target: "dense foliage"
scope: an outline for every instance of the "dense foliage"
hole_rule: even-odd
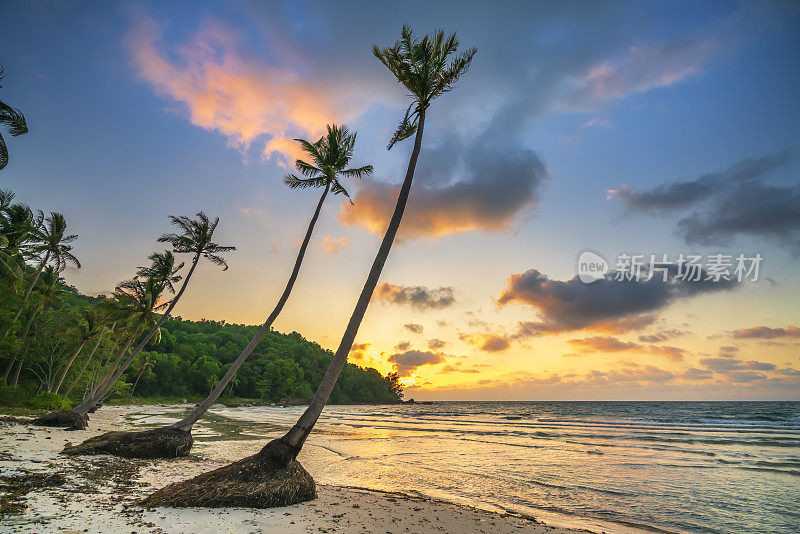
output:
[[[168,400],[195,399],[208,395],[254,335],[258,327],[210,321],[192,321],[169,317],[157,329],[160,310],[170,310],[182,293],[194,264],[184,279],[180,291],[175,292],[183,266],[170,251],[150,255],[151,267],[141,267],[134,278],[120,282],[111,296],[89,297],[68,286],[60,276],[68,263],[80,268],[80,262],[72,254],[72,243],[79,236],[68,234],[66,220],[60,213],[45,214],[13,201],[13,192],[0,189],[0,397],[0,404],[56,409],[88,398],[85,404],[104,397],[104,384],[110,384],[109,399],[133,400],[134,395]],[[299,402],[312,396],[332,358],[332,353],[294,333],[284,334],[268,330],[226,388],[223,400],[234,397],[265,402]],[[377,370],[348,365],[332,397],[338,403],[396,402],[401,398],[397,375],[382,376]],[[201,256],[226,268],[220,253],[234,250],[209,241],[218,220],[209,220],[201,211],[195,219],[171,217],[187,231],[161,237],[172,244],[175,253],[194,253],[194,263]],[[145,350],[132,350],[141,343]]]
[[[160,341],[142,352],[114,389],[114,396],[119,399],[129,398],[132,386],[136,382],[135,396],[195,399],[206,395],[251,338],[257,327],[213,321],[191,321],[178,318],[167,319],[162,327]],[[223,396],[223,400],[233,397],[269,402],[312,397],[332,357],[331,352],[295,333],[285,334],[273,331],[267,334],[241,368]],[[25,362],[22,367],[19,382],[22,393],[16,394],[18,403],[26,402],[37,393],[47,392],[68,358],[77,347],[78,341],[65,332],[78,311],[96,304],[100,299],[81,295],[73,288],[64,285],[64,309],[43,311],[34,321],[31,330],[42,335],[30,336],[25,345]],[[333,403],[397,402],[400,397],[396,376],[384,377],[374,369],[366,369],[350,364],[345,369],[332,396]],[[80,384],[70,394],[73,401],[79,401],[98,374],[102,363],[113,357],[118,346],[111,340],[103,343],[94,358],[98,365],[88,367],[85,377],[76,377],[89,350],[79,356],[65,382],[69,384],[77,378]],[[3,287],[0,291],[0,328],[6,328],[22,297]],[[17,339],[0,340],[0,351],[7,357]],[[15,403],[9,398],[0,392],[0,403]],[[9,359],[3,358],[0,362],[0,372],[6,368]]]

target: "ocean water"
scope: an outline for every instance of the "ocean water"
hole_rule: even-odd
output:
[[[440,402],[428,404],[379,406],[327,406],[300,459],[318,482],[418,494],[489,509],[527,513],[554,524],[579,526],[607,532],[641,531],[715,533],[800,533],[800,402]],[[218,408],[195,431],[198,451],[229,446],[231,451],[251,450],[292,424],[303,408]],[[132,418],[144,426],[173,418],[172,414],[145,413]]]

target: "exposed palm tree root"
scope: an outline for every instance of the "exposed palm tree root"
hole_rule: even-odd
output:
[[[240,507],[265,508],[289,505],[316,499],[315,481],[295,458],[297,451],[280,439],[270,442],[258,453],[216,470],[202,474],[192,479],[171,484],[158,490],[143,501],[142,505],[148,507]]]
[[[135,432],[114,431],[90,438],[76,446],[67,446],[62,452],[68,455],[84,455],[107,454],[130,458],[173,458],[187,455],[193,444],[193,439],[190,432],[170,427],[163,427],[151,430]]]
[[[88,420],[88,416],[78,414],[70,410],[61,410],[43,415],[30,422],[31,425],[38,426],[61,427],[73,430],[82,430],[87,428]]]

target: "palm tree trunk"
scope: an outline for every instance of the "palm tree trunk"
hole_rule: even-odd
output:
[[[192,413],[182,420],[170,426],[186,431],[190,430],[192,426],[213,404],[220,396],[239,368],[248,357],[270,328],[282,310],[289,297],[299,273],[304,257],[325,199],[329,191],[330,184],[328,182],[319,200],[298,253],[294,266],[285,288],[275,307],[255,335],[233,363],[221,380],[204,401],[200,403]]]
[[[129,402],[132,402],[133,395],[135,390],[135,388],[145,369],[145,368],[144,364],[139,371],[133,384],[131,390],[130,395]]]
[[[18,361],[12,380],[11,386],[17,386],[21,370],[22,367],[24,362],[23,358],[19,358]]]
[[[29,332],[34,319],[40,309],[38,305],[33,311],[20,338],[20,346],[18,350],[22,348],[22,345]],[[18,359],[18,353],[16,353],[11,357],[14,359]]]
[[[45,257],[36,270],[34,276],[25,293],[24,298],[19,310],[18,310],[5,333],[4,336],[8,336],[14,324],[21,314],[30,295],[44,267],[49,260],[50,252],[48,251],[45,256]]]
[[[419,115],[419,120],[412,153],[409,162],[406,175],[400,191],[394,212],[375,259],[339,346],[314,397],[306,410],[282,440],[298,453],[313,428],[325,405],[346,362],[362,320],[365,314],[400,225],[411,188],[415,169],[421,147],[425,118],[425,108],[421,108]]]
[[[129,337],[125,345],[116,358],[109,366],[105,373],[101,375],[101,378],[96,382],[87,398],[78,406],[72,410],[81,415],[85,415],[96,403],[100,399],[94,399],[98,391],[104,387],[110,379],[122,358],[128,350],[133,342],[138,336],[141,331],[138,327]]]
[[[194,258],[191,267],[188,272],[179,291],[172,300],[168,308],[123,364],[119,367],[113,377],[101,386],[88,402],[84,402],[73,410],[80,414],[82,409],[87,411],[81,415],[85,415],[91,407],[102,399],[125,371],[133,360],[141,351],[164,323],[172,311],[184,292],[200,258],[199,251]]]
[[[105,329],[103,329],[95,345],[90,353],[86,359],[83,366],[70,386],[63,396],[68,397],[78,382],[85,372],[88,367],[89,363],[91,362],[96,351],[102,341],[105,333]],[[113,325],[112,328],[113,331]]]
[[[61,375],[53,391],[54,394],[57,394],[70,368],[72,364],[79,354],[88,340],[89,339],[84,339],[79,346],[70,359],[66,365],[64,370]]]
[[[15,362],[16,362],[16,358],[12,355],[10,358],[4,374],[4,382],[8,384],[8,378]]]

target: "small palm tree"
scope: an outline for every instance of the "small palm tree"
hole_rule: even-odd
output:
[[[74,323],[70,328],[68,333],[73,335],[77,338],[78,346],[68,361],[63,370],[60,377],[54,386],[53,393],[58,393],[63,382],[73,363],[87,343],[93,338],[99,335],[104,330],[103,317],[96,309],[88,308],[79,311]]]
[[[442,31],[420,39],[413,38],[411,28],[403,27],[401,41],[388,48],[373,47],[374,54],[412,94],[412,102],[388,146],[414,134],[414,146],[393,215],[339,346],[308,408],[286,435],[270,442],[257,454],[211,472],[202,474],[192,479],[172,484],[153,493],[142,504],[146,506],[197,506],[232,506],[256,502],[273,506],[281,506],[313,499],[316,495],[314,481],[296,461],[296,457],[320,415],[344,366],[401,222],[410,191],[417,160],[420,152],[426,111],[434,99],[450,90],[468,68],[477,50],[471,49],[450,59],[459,46],[455,34],[446,38]],[[216,491],[222,485],[237,489],[228,493]]]
[[[322,192],[302,243],[293,268],[284,290],[275,307],[248,344],[232,364],[220,381],[203,402],[187,417],[171,426],[188,433],[192,426],[213,404],[217,400],[242,364],[246,360],[277,318],[288,300],[299,272],[316,223],[328,193],[341,194],[349,198],[347,191],[340,181],[341,177],[362,178],[371,174],[374,168],[370,165],[352,168],[348,167],[354,152],[356,133],[350,133],[347,126],[327,125],[327,134],[314,143],[301,139],[295,139],[310,157],[311,163],[299,159],[294,163],[302,178],[290,173],[283,180],[291,189],[321,188]]]
[[[52,261],[58,274],[63,271],[68,263],[80,269],[81,263],[72,253],[72,243],[77,239],[78,235],[66,235],[67,224],[63,214],[53,212],[39,224],[40,219],[33,218],[37,227],[32,233],[34,241],[26,246],[26,252],[29,256],[40,258],[38,266],[24,295],[22,305],[12,321],[12,325],[18,318],[32,290],[44,268]],[[11,325],[5,334],[9,333]]]
[[[136,278],[119,283],[115,290],[114,297],[109,306],[111,317],[125,324],[125,330],[122,338],[124,345],[114,361],[107,368],[101,377],[96,383],[93,390],[82,403],[74,408],[73,412],[81,416],[85,416],[91,408],[95,406],[111,388],[118,378],[115,371],[119,370],[120,363],[132,344],[146,328],[151,327],[157,322],[155,318],[156,313],[169,304],[159,302],[161,295],[164,290],[164,283],[160,280],[150,278],[143,280]]]
[[[132,385],[130,393],[129,402],[132,402],[133,397],[135,389],[141,377],[146,370],[150,370],[154,367],[154,363],[151,359],[151,354],[147,352],[141,363],[138,370],[137,375]]]
[[[7,130],[10,135],[14,137],[27,133],[28,129],[25,118],[21,111],[10,106],[0,100],[0,122]],[[8,164],[9,157],[6,142],[0,132],[0,171]],[[0,66],[0,82],[4,77],[4,69]]]
[[[179,290],[169,302],[162,305],[166,310],[125,361],[103,385],[87,400],[73,410],[80,415],[84,415],[107,394],[134,359],[160,330],[162,325],[170,315],[180,298],[184,293],[201,257],[227,270],[228,266],[222,254],[236,250],[234,246],[224,246],[212,241],[214,233],[219,223],[219,217],[211,221],[203,211],[196,213],[196,218],[170,216],[171,222],[180,229],[180,233],[170,233],[162,235],[158,241],[171,243],[174,253],[186,253],[193,254],[192,263]],[[179,281],[175,276],[174,257],[169,251],[163,254],[150,256],[153,261],[152,266],[144,271],[149,283],[158,286],[161,291],[172,287],[172,283]]]
[[[91,351],[86,357],[80,370],[76,375],[72,383],[63,395],[68,397],[83,376],[93,359],[96,352],[102,342],[105,335],[109,330],[113,332],[117,323],[113,322],[110,327],[101,326],[99,333],[96,337],[97,338]],[[100,318],[101,323],[105,324],[109,318],[101,306],[98,306],[97,312]]]
[[[0,190],[0,281],[16,291],[16,283],[23,278],[25,262],[22,252],[29,237],[41,221],[32,211],[29,207],[21,204],[11,204],[15,194],[9,190]]]

